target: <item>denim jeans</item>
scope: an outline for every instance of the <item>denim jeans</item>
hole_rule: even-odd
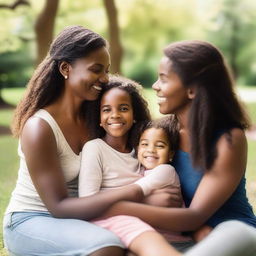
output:
[[[89,222],[76,219],[68,219],[54,218],[47,212],[16,212],[8,214],[4,217],[3,227],[4,241],[5,246],[11,255],[20,256],[39,256],[43,255],[52,256],[77,256],[88,255],[97,250],[106,247],[111,246],[124,247],[117,236],[110,232]]]

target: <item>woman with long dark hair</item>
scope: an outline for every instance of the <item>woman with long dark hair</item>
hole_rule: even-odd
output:
[[[89,140],[91,131],[88,127],[87,112],[93,107],[90,103],[97,99],[103,84],[107,83],[110,64],[110,59],[106,41],[98,34],[81,26],[71,26],[63,30],[57,37],[52,44],[48,55],[35,71],[29,83],[25,96],[17,107],[13,127],[13,134],[19,138],[19,149],[20,165],[17,183],[4,218],[4,242],[7,249],[12,255],[59,255],[123,255],[122,242],[112,233],[84,220],[97,217],[112,204],[120,200],[137,200],[142,199],[142,192],[138,185],[131,185],[126,188],[85,198],[85,197],[78,198],[78,175],[80,167],[81,154],[80,153],[85,142]]]
[[[172,162],[180,178],[182,193],[186,208],[172,208],[156,207],[160,200],[151,201],[154,206],[123,202],[117,204],[111,209],[110,214],[127,214],[136,216],[156,227],[168,229],[172,231],[188,231],[193,232],[199,229],[202,225],[206,225],[203,236],[210,234],[205,240],[199,243],[200,247],[196,247],[187,255],[253,255],[256,251],[256,218],[246,196],[245,183],[245,175],[247,156],[247,144],[244,130],[250,125],[247,117],[235,94],[233,87],[233,82],[229,73],[223,57],[219,50],[210,43],[201,41],[182,41],[171,44],[164,49],[164,55],[160,62],[158,79],[153,86],[158,98],[159,109],[162,114],[174,114],[178,120],[179,128],[180,144]],[[240,240],[234,237],[233,247],[226,243],[228,250],[217,253],[211,247],[218,246],[217,242],[220,237],[224,242],[236,234],[240,232],[244,239]],[[232,220],[234,229],[230,232],[229,220]],[[227,237],[219,236],[225,230]],[[220,227],[211,233],[209,232],[219,225]],[[208,248],[209,250],[200,251],[200,248]]]

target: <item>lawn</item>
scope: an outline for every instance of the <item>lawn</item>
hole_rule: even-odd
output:
[[[18,141],[10,135],[2,135],[0,138],[0,206],[0,222],[1,228],[2,226],[2,217],[5,209],[8,203],[9,198],[16,181],[18,167],[17,146]],[[255,212],[256,210],[256,174],[255,170],[256,162],[256,141],[248,139],[248,153],[247,175],[246,173],[248,194],[250,202],[253,204]],[[5,89],[3,92],[3,97],[9,102],[16,105],[24,91],[23,89]],[[149,103],[150,108],[153,116],[155,117],[159,116],[158,111],[158,107],[155,100],[155,97],[151,90],[145,90],[145,96]],[[12,117],[13,110],[8,110],[0,110],[0,125],[7,126],[10,124]],[[254,102],[246,102],[247,107],[253,123],[256,124],[256,97]],[[6,255],[2,247],[2,228],[0,230],[0,256]]]

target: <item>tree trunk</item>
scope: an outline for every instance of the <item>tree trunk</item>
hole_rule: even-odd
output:
[[[111,72],[114,73],[121,73],[121,64],[123,53],[123,51],[120,39],[119,32],[118,19],[118,15],[114,0],[103,0],[107,16],[109,27],[109,41],[110,45],[111,63]]]
[[[238,34],[239,36],[239,25],[237,21],[233,16],[231,21],[232,23],[232,32],[230,42],[230,63],[233,74],[235,80],[238,78],[239,74],[237,63],[237,58],[239,46],[239,40],[237,36]]]
[[[45,5],[42,11],[39,15],[36,21],[35,26],[36,39],[37,49],[37,57],[36,64],[38,65],[45,57],[48,51],[50,45],[53,39],[53,36],[55,19],[57,12],[59,1],[60,0],[45,0]]]

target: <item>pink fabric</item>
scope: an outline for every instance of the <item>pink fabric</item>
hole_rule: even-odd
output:
[[[156,231],[155,229],[140,219],[136,217],[124,215],[119,215],[117,216],[116,216],[104,219],[99,219],[92,221],[95,224],[111,231],[117,235],[120,238],[124,245],[128,248],[133,240],[141,234],[147,231]],[[165,239],[169,242],[180,242],[191,241],[191,237],[186,236],[182,236],[180,233],[176,232],[171,232],[164,230],[159,230],[158,228],[157,232],[158,232],[165,237]]]
[[[111,217],[109,218],[96,220],[92,221],[93,223],[111,231],[117,235],[121,240],[127,248],[128,248],[132,241],[138,236],[143,233],[147,231],[154,231],[156,230],[149,225],[138,218],[136,217],[124,215],[120,215],[118,216]]]

